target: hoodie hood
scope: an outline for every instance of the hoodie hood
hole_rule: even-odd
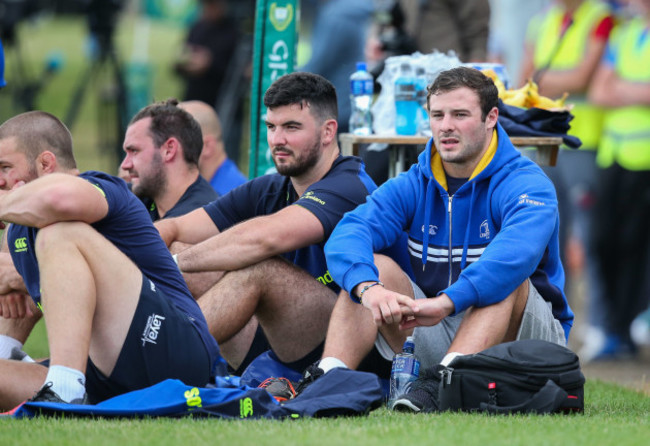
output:
[[[489,177],[496,173],[501,167],[520,155],[519,151],[510,142],[509,138],[502,126],[497,122],[493,135],[491,145],[484,155],[471,176],[469,181],[478,180]],[[446,179],[439,156],[435,147],[433,137],[427,143],[424,150],[418,157],[418,165],[422,175],[431,180],[435,180],[446,192]],[[431,169],[432,164],[431,161],[432,157],[437,158],[433,163],[436,172]]]
[[[469,217],[471,221],[474,200],[473,198],[477,183],[498,173],[501,168],[509,162],[520,155],[516,148],[512,145],[501,125],[497,123],[493,133],[490,145],[468,180],[468,184],[462,186],[463,191],[466,187],[471,187],[471,192]],[[441,159],[434,144],[433,137],[427,143],[425,149],[418,157],[418,167],[423,177],[427,179],[425,204],[429,202],[436,190],[442,195],[447,197],[449,201],[449,210],[451,210],[451,198],[448,194],[446,177]],[[466,264],[469,235],[468,229],[464,239],[461,266],[462,270]],[[424,216],[423,227],[428,229],[431,225],[431,207],[427,205]],[[428,247],[429,237],[429,231],[423,231],[423,245]],[[422,257],[423,271],[426,266],[428,256],[426,250],[422,250]]]

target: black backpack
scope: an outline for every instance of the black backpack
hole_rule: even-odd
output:
[[[539,340],[521,340],[497,345],[475,354],[456,357],[447,367],[442,368],[439,395],[440,410],[471,411],[506,414],[513,413],[557,413],[584,412],[584,388],[585,378],[581,371],[577,355],[567,348],[553,343]]]

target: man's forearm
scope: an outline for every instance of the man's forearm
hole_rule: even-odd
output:
[[[231,228],[230,230],[216,235],[177,254],[178,265],[182,272],[196,273],[210,271],[229,271],[239,269],[256,263],[275,254],[261,241],[251,234],[244,234],[236,228]]]

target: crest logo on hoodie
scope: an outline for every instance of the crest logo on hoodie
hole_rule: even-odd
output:
[[[430,235],[434,235],[437,233],[438,229],[439,228],[435,225],[429,225],[429,233]],[[424,234],[424,224],[422,227],[422,231]]]
[[[487,220],[485,220],[481,223],[480,228],[480,238],[487,239],[491,238],[490,237],[490,233],[489,226]]]

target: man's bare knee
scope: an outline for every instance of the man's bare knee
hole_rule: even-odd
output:
[[[247,285],[257,290],[261,295],[265,294],[268,290],[277,287],[278,281],[289,282],[296,280],[295,276],[300,276],[300,280],[304,278],[310,281],[314,279],[308,275],[303,276],[304,271],[280,257],[272,257],[238,270],[232,271],[225,274],[239,274],[246,279]]]
[[[35,248],[37,255],[44,250],[53,246],[57,246],[63,243],[82,243],[83,236],[88,233],[88,230],[93,228],[89,225],[81,222],[58,222],[39,229],[35,242]]]

